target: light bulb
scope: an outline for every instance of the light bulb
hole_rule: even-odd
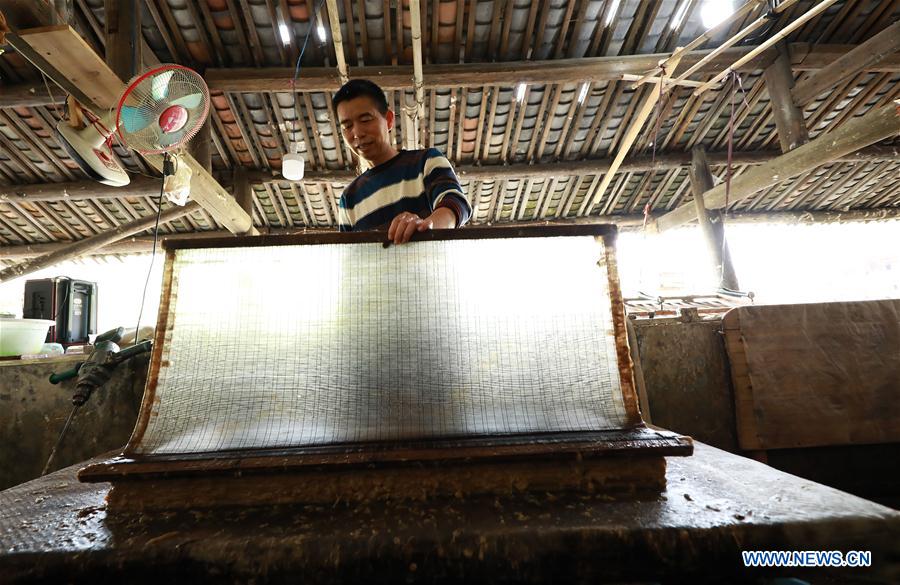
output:
[[[290,153],[284,155],[282,161],[282,174],[286,180],[297,181],[303,180],[305,164],[304,158],[298,153]]]
[[[734,8],[731,0],[706,0],[701,9],[701,19],[704,27],[708,29],[713,27],[720,23],[733,14]]]

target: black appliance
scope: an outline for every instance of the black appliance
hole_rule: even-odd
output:
[[[97,333],[97,308],[98,296],[96,283],[72,279],[65,277],[57,277],[48,279],[29,280],[25,284],[23,318],[44,319],[56,321],[56,325],[50,328],[46,341],[67,345],[87,343],[89,334]]]

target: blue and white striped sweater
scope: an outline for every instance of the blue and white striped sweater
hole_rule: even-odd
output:
[[[402,151],[395,157],[361,174],[343,191],[339,206],[339,226],[341,231],[361,231],[386,227],[396,215],[405,211],[414,213],[424,218],[440,207],[446,207],[452,210],[457,218],[457,227],[464,225],[471,216],[472,211],[449,160],[437,149],[432,148],[426,150]]]

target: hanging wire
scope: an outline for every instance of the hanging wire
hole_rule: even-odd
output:
[[[309,26],[295,66],[294,74],[291,80],[291,90],[294,106],[294,111],[295,117],[293,121],[293,125],[291,137],[291,142],[296,145],[297,143],[297,135],[300,118],[299,108],[297,100],[296,83],[302,67],[301,62],[305,52],[311,32],[315,26],[315,19],[325,0],[319,0],[309,18]]]

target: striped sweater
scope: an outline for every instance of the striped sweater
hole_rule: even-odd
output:
[[[339,202],[339,226],[341,231],[356,231],[386,228],[397,214],[405,211],[414,213],[425,219],[438,207],[447,207],[455,213],[458,227],[464,225],[471,216],[472,211],[449,160],[435,148],[424,150],[402,151],[395,157],[361,174],[344,191]]]

